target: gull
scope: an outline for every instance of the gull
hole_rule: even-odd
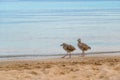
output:
[[[62,48],[68,53],[66,55],[61,58],[65,58],[65,56],[69,55],[69,58],[71,58],[71,52],[72,52],[77,49],[73,46],[69,44],[64,43],[60,45],[64,47]]]
[[[78,45],[79,49],[80,49],[82,50],[82,54],[81,54],[84,58],[85,54],[85,50],[86,51],[90,49],[92,48],[86,44],[81,42],[81,39],[76,40],[78,41]]]

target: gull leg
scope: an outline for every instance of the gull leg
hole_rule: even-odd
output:
[[[84,57],[85,55],[84,56],[84,52],[83,50],[81,56]]]
[[[85,56],[85,52],[83,50],[83,58]]]
[[[68,53],[62,57],[63,58],[65,58],[68,54]]]
[[[69,58],[71,58],[71,53],[69,53]]]

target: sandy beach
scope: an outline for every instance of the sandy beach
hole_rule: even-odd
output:
[[[47,59],[25,60],[12,60],[0,61],[0,80],[120,80],[120,56],[104,56],[100,55],[102,56],[87,56],[83,58],[84,57],[72,57],[71,59],[65,58],[66,59],[58,58]]]

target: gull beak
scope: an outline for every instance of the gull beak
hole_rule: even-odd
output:
[[[63,44],[59,45],[62,46],[63,46]]]

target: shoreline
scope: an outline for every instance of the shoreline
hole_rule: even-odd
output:
[[[50,55],[45,56],[47,55],[41,55],[43,56],[39,55],[22,55],[8,56],[0,56],[0,62],[3,61],[8,61],[21,60],[43,60],[50,59],[48,60],[53,59],[59,58],[57,59],[60,59],[63,55],[67,54],[65,53],[66,54],[62,54],[58,55],[60,54],[56,55],[58,54],[52,55],[48,56]],[[111,51],[114,53],[110,53],[106,52],[107,53],[103,52],[104,53],[100,52],[95,52],[91,54],[89,53],[87,53],[85,57],[98,57],[111,56],[120,56],[120,52],[119,54],[117,50],[116,52]],[[71,54],[73,58],[75,57],[79,57],[77,58],[81,57],[82,58],[80,54]],[[68,58],[68,56],[65,57]],[[94,55],[94,53],[95,53],[95,54]]]
[[[30,54],[26,55],[22,54],[18,55],[0,55],[0,59],[4,59],[7,58],[5,59],[10,58],[12,59],[13,58],[25,58],[29,57],[34,58],[35,57],[36,59],[36,57],[48,59],[44,57],[53,58],[57,57],[55,58],[62,56],[66,54],[66,53],[63,54],[53,54],[47,55],[49,54],[44,55],[36,54]],[[85,53],[86,55],[87,56],[96,55],[94,56],[99,55],[120,55],[120,51],[105,51],[101,52],[89,52]],[[73,53],[70,55],[74,56],[78,56],[82,53]]]

